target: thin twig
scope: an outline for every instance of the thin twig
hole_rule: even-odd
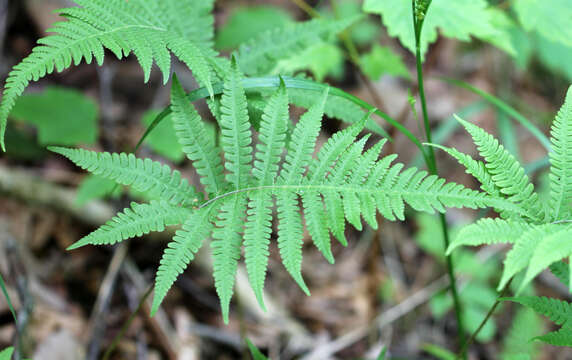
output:
[[[120,331],[114,339],[102,358],[102,360],[108,360],[110,356],[113,352],[128,330],[136,316],[143,306],[145,302],[152,292],[154,286],[150,285],[147,290],[142,297],[137,307],[131,314],[126,322],[125,322]]]
[[[90,341],[88,347],[87,359],[94,360],[98,357],[101,340],[105,331],[105,321],[107,317],[103,315],[107,313],[119,271],[128,252],[128,242],[122,242],[115,248],[113,256],[107,271],[100,287],[98,295],[90,319]]]
[[[499,296],[497,298],[494,304],[489,310],[487,314],[480,324],[478,328],[473,332],[469,338],[464,344],[458,354],[457,359],[461,358],[467,353],[468,348],[485,325],[491,317],[500,303],[502,298],[505,297],[510,287],[510,285],[513,279],[510,279]]]
[[[303,357],[302,360],[325,359],[342,350],[363,338],[372,330],[376,328],[379,330],[387,326],[426,302],[436,293],[445,289],[449,284],[447,276],[443,276],[415,293],[400,303],[379,314],[371,323],[351,331],[345,334],[331,342],[316,348],[309,354]]]

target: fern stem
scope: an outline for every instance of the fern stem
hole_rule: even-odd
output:
[[[367,111],[372,111],[378,116],[394,127],[406,137],[419,149],[425,160],[429,165],[429,161],[426,149],[412,132],[399,122],[365,101],[338,88],[308,80],[285,76],[272,76],[268,77],[262,77],[246,78],[242,79],[242,87],[247,91],[251,91],[259,89],[278,89],[282,78],[286,88],[312,91],[322,93],[328,86],[330,89],[329,96],[334,96],[342,98],[352,102]],[[172,113],[171,107],[168,106],[156,117],[141,138],[136,146],[134,152],[138,149],[149,134],[165,117]],[[187,99],[192,102],[202,99],[207,99],[210,95],[207,88],[203,87],[192,91],[187,94]],[[378,133],[383,132],[386,137],[391,141],[391,137],[378,125],[370,119],[366,125],[369,128],[376,128]],[[218,95],[222,93],[223,87],[223,82],[213,84],[213,95]]]
[[[431,4],[431,0],[424,0],[425,6],[421,13],[416,13],[420,10],[415,7],[423,0],[412,0],[412,10],[416,47],[416,64],[419,94],[420,97],[426,138],[427,142],[432,143],[432,134],[431,127],[429,122],[423,78],[423,72],[421,52],[421,36],[424,20],[428,10]],[[461,303],[458,293],[454,267],[451,255],[447,255],[446,259],[448,276],[450,281],[451,294],[453,298],[458,335],[458,344],[465,344],[465,336],[462,315]],[[428,147],[425,158],[430,174],[437,175],[438,171],[433,147]],[[448,228],[444,214],[440,214],[440,222],[443,235],[444,249],[448,248],[450,242]],[[460,354],[464,358],[466,358],[465,348],[462,348]]]
[[[150,295],[152,293],[153,285],[150,285],[141,299],[137,307],[131,314],[126,322],[125,322],[117,336],[113,340],[111,344],[104,354],[101,360],[108,360],[113,352],[128,330],[133,321],[140,310],[143,306],[147,299]]]
[[[473,332],[469,338],[463,345],[459,353],[456,358],[459,359],[465,355],[469,347],[485,325],[491,317],[500,303],[507,293],[513,279],[511,279],[506,285],[501,294],[497,298],[495,302],[489,310],[485,317],[477,329]]]

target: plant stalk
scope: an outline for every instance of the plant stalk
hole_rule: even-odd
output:
[[[141,309],[149,296],[152,292],[154,286],[150,285],[146,292],[142,297],[137,307],[131,314],[127,321],[123,325],[118,335],[113,339],[112,343],[103,356],[101,360],[108,360],[113,352],[128,330],[133,321],[138,313]]]
[[[488,312],[483,320],[480,324],[478,328],[473,332],[469,338],[463,345],[458,355],[457,354],[457,359],[459,359],[466,354],[468,348],[472,343],[476,337],[480,332],[484,326],[492,316],[499,304],[500,304],[501,300],[506,294],[510,286],[513,279],[510,279],[508,283],[505,286],[501,294],[497,298],[495,302]]]
[[[428,143],[432,143],[432,134],[431,127],[429,122],[423,78],[423,71],[421,53],[421,36],[424,19],[427,12],[431,4],[431,0],[426,1],[426,7],[423,14],[419,17],[416,13],[416,2],[421,0],[412,0],[412,12],[414,27],[416,47],[416,63],[419,95],[421,103],[426,139]],[[451,255],[446,255],[447,270],[450,283],[451,294],[453,298],[454,307],[458,331],[458,342],[461,349],[460,355],[465,359],[466,351],[462,344],[465,344],[465,336],[462,315],[462,310],[455,275],[454,266]],[[433,147],[428,147],[425,158],[429,171],[433,175],[438,175],[438,171]],[[447,223],[444,214],[440,214],[440,223],[443,235],[444,249],[448,249],[450,241]]]

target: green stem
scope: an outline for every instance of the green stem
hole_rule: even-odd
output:
[[[416,62],[418,85],[423,117],[426,139],[428,143],[432,143],[432,134],[431,127],[429,122],[423,78],[423,71],[421,53],[421,36],[424,19],[428,9],[431,4],[430,0],[427,2],[427,6],[422,16],[418,17],[415,10],[416,0],[412,0],[412,12],[414,27],[416,46]],[[458,293],[453,261],[450,254],[446,258],[447,270],[450,283],[451,292],[453,299],[458,331],[458,341],[461,347],[465,342],[465,336],[462,315],[461,303]],[[433,147],[428,147],[426,154],[426,162],[430,173],[434,175],[438,175],[438,171]],[[440,224],[442,229],[444,245],[445,250],[449,247],[450,239],[446,219],[444,214],[440,214]],[[464,350],[462,348],[460,356],[466,357]]]
[[[506,285],[501,294],[497,298],[495,302],[488,312],[483,320],[480,324],[478,328],[473,332],[469,338],[463,345],[460,351],[456,358],[459,359],[466,354],[467,350],[470,345],[474,340],[491,317],[502,300],[505,296],[508,290],[513,279],[511,279]]]
[[[152,284],[142,297],[137,307],[131,314],[127,321],[123,325],[118,335],[113,339],[112,343],[103,356],[101,360],[108,360],[111,355],[117,346],[128,330],[133,321],[151,293],[153,288]]]

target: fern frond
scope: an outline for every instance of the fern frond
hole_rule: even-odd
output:
[[[572,87],[570,87],[567,93],[565,102],[564,103],[552,124],[551,135],[552,150],[549,154],[550,164],[550,198],[551,220],[558,220],[564,219],[571,214],[572,198]]]
[[[569,325],[564,327],[557,331],[552,332],[535,338],[537,340],[539,340],[551,345],[557,346],[561,346],[572,347],[572,326]]]
[[[556,346],[572,346],[572,304],[558,299],[543,297],[515,297],[513,298],[506,298],[502,300],[513,301],[532,309],[534,311],[547,317],[556,324],[562,326],[559,330],[540,336],[533,338]]]
[[[491,195],[495,196],[499,194],[499,190],[494,181],[491,175],[483,162],[475,160],[469,155],[463,153],[453,148],[450,148],[436,144],[426,144],[440,149],[444,151],[452,157],[456,159],[459,163],[465,167],[467,173],[471,175],[477,179],[481,185],[481,189]]]
[[[121,185],[132,186],[136,191],[148,193],[152,197],[165,200],[171,204],[196,205],[202,198],[198,192],[190,185],[186,179],[181,178],[180,172],[176,170],[172,171],[168,166],[152,160],[135,158],[134,154],[98,152],[81,149],[72,149],[60,147],[48,147],[51,151],[61,154],[73,162],[78,166],[94,174],[114,181]]]
[[[570,278],[571,269],[570,269],[572,262],[568,263],[568,264],[563,261],[558,261],[548,266],[553,275],[557,277],[563,285],[569,286],[571,292],[572,290],[572,286],[570,286],[570,282],[571,276]]]
[[[285,145],[286,135],[289,119],[288,98],[284,82],[270,99],[263,113],[260,128],[259,143],[256,148],[252,173],[259,186],[272,185],[277,177],[281,155]],[[268,192],[262,192],[259,197],[249,197],[247,216],[244,233],[245,261],[250,283],[261,307],[265,309],[262,295],[265,280],[269,254],[268,249],[272,228],[272,194]]]
[[[536,312],[547,317],[556,324],[563,326],[572,324],[572,304],[562,300],[545,297],[524,296],[520,297],[516,297],[507,299],[508,300],[519,303],[534,310]]]
[[[241,45],[239,49],[238,56],[240,67],[243,72],[249,76],[262,75],[266,75],[272,72],[278,61],[292,56],[298,54],[309,47],[321,42],[326,41],[341,32],[356,21],[358,17],[353,17],[335,21],[323,19],[317,19],[306,22],[296,23],[288,26],[267,31]]]
[[[531,225],[523,222],[514,222],[501,219],[485,218],[462,228],[457,236],[451,243],[447,250],[446,254],[449,255],[458,247],[463,246],[477,246],[485,244],[510,243],[512,244],[518,241],[524,233],[531,229]]]
[[[208,137],[206,131],[203,121],[191,103],[186,99],[186,95],[176,76],[174,76],[171,94],[171,104],[173,112],[173,123],[177,138],[188,158],[192,161],[197,172],[201,177],[201,182],[205,187],[207,193],[216,195],[224,190],[225,185],[224,181],[223,168],[219,152],[214,143],[214,139]]]
[[[7,118],[16,101],[31,81],[35,81],[55,71],[60,72],[83,61],[90,63],[94,58],[100,66],[104,59],[104,48],[108,49],[120,59],[133,51],[144,72],[146,82],[149,78],[153,62],[157,63],[166,82],[169,76],[171,59],[169,50],[190,67],[198,81],[213,93],[211,67],[208,59],[217,55],[211,48],[212,29],[197,30],[197,26],[212,25],[212,0],[200,2],[192,0],[165,0],[161,1],[133,0],[128,2],[121,0],[79,0],[75,2],[80,6],[60,10],[60,14],[67,20],[57,23],[48,31],[54,34],[40,39],[30,55],[12,69],[7,79],[0,107],[0,136],[2,148]],[[193,10],[189,13],[174,10],[178,5]],[[194,34],[195,38],[187,37]]]
[[[240,194],[223,203],[217,217],[212,235],[213,237],[211,244],[213,260],[213,272],[215,283],[215,287],[220,300],[223,318],[226,325],[229,320],[229,314],[230,302],[233,294],[233,290],[242,241],[241,235],[247,204],[247,198],[242,194]]]
[[[152,201],[148,204],[143,204],[131,203],[131,207],[125,209],[99,228],[70,246],[67,250],[72,250],[89,244],[94,245],[112,245],[127,239],[144,235],[154,231],[163,231],[165,226],[182,224],[192,210],[186,208],[175,206],[161,200],[162,201]]]
[[[542,271],[552,264],[558,261],[566,258],[572,255],[572,228],[561,226],[561,230],[557,232],[545,237],[536,248],[530,260],[526,274],[521,286],[521,289]]]
[[[522,204],[523,208],[528,209],[528,216],[534,220],[544,220],[544,210],[541,205],[533,186],[522,167],[512,154],[504,149],[504,148],[494,137],[475,125],[456,117],[458,121],[462,124],[472,137],[481,156],[485,159],[488,172],[492,175],[492,179],[502,194],[506,195],[513,202]]]
[[[225,159],[225,167],[229,172],[226,176],[227,181],[231,183],[236,190],[245,187],[249,183],[250,164],[252,157],[252,137],[248,115],[246,97],[244,90],[241,83],[242,77],[237,67],[236,62],[233,58],[232,69],[224,84],[224,89],[221,100],[221,118],[220,122],[221,132],[221,141]]]
[[[512,277],[522,270],[527,267],[537,247],[542,241],[544,238],[558,232],[562,229],[561,226],[554,224],[543,224],[530,227],[515,243],[512,249],[508,252],[504,262],[504,267],[502,276],[498,288],[500,292]]]
[[[151,315],[155,314],[169,290],[174,283],[176,279],[185,269],[189,263],[193,260],[195,255],[202,245],[202,243],[211,233],[213,225],[209,218],[213,211],[217,209],[218,203],[209,208],[204,208],[196,210],[187,218],[182,227],[182,229],[177,231],[171,242],[169,242],[165,250],[156,276],[153,302],[151,310]]]

